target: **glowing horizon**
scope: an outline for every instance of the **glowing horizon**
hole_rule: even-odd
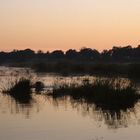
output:
[[[119,1],[113,0],[73,0],[69,1],[65,0],[32,0],[28,1],[18,0],[0,0],[0,20],[1,18],[0,27],[0,50],[9,51],[15,49],[24,49],[29,48],[35,50],[51,51],[57,49],[66,50],[71,48],[78,50],[84,46],[96,49],[100,51],[111,48],[114,46],[124,46],[131,45],[135,47],[140,43],[140,17],[139,19],[140,12],[139,8],[140,0],[117,0]]]

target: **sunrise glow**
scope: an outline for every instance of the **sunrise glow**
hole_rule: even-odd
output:
[[[43,51],[59,49],[66,50],[70,48],[77,49],[77,50],[84,46],[94,48],[100,51],[104,49],[112,48],[112,46],[120,46],[131,45],[135,47],[140,43],[140,12],[139,8],[140,2],[139,0],[90,0],[28,0],[1,0],[0,3],[0,49],[3,50],[10,51],[8,50],[30,48],[34,50],[42,49]]]

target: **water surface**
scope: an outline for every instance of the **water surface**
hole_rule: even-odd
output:
[[[119,140],[133,140],[131,139],[139,140],[140,134],[139,132],[140,128],[140,102],[136,103],[134,107],[126,110],[121,110],[114,112],[107,110],[103,110],[100,108],[96,108],[95,104],[90,104],[82,102],[77,102],[68,97],[66,98],[53,99],[45,94],[34,94],[28,103],[22,103],[7,95],[0,94],[0,139],[3,140],[65,140]],[[77,81],[83,79],[89,76],[79,77],[65,77],[52,74],[36,74],[32,72],[33,77],[44,82],[47,90],[42,93],[47,92],[55,82],[67,81],[68,82],[73,81]],[[19,72],[24,75],[28,70],[16,68],[10,68],[0,67],[0,83],[1,87],[5,86],[5,87],[9,86],[10,81],[15,79]],[[94,76],[89,78],[95,78]]]

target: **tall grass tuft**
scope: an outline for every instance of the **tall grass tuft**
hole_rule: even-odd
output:
[[[63,84],[55,86],[53,90],[53,93],[49,94],[55,98],[66,96],[69,96],[74,99],[78,101],[82,101],[81,100],[88,103],[95,103],[97,107],[98,106],[102,108],[111,109],[117,109],[130,107],[132,106],[139,100],[140,96],[137,91],[135,85],[129,81],[125,81],[119,78],[106,79],[100,78],[94,79],[96,80],[91,81],[88,79],[83,80],[82,84],[75,84],[77,83],[69,84],[63,83]]]
[[[12,83],[12,84],[8,89],[4,89],[3,92],[4,93],[8,94],[9,95],[14,98],[14,99],[20,103],[29,103],[32,98],[31,93],[32,93],[31,91],[32,83],[31,85],[31,80],[23,78],[21,78],[19,79],[14,81],[14,83]]]

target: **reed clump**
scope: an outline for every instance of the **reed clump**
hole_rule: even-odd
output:
[[[92,81],[91,81],[88,79],[83,80],[82,84],[78,84],[74,83],[70,84],[65,83],[55,86],[52,93],[48,95],[54,96],[52,97],[55,98],[66,96],[70,96],[73,99],[78,101],[82,101],[81,100],[88,103],[95,103],[97,107],[98,106],[102,108],[113,109],[127,108],[128,106],[129,108],[132,106],[139,100],[140,96],[135,86],[132,82],[128,81],[125,81],[119,78],[103,79],[105,78],[98,78]]]
[[[30,102],[30,101],[32,98],[31,93],[32,95],[31,87],[32,89],[32,85],[31,80],[24,78],[19,78],[21,79],[17,79],[13,82],[12,83],[9,87],[6,88],[8,89],[3,89],[3,90],[2,92],[7,94],[14,98],[14,99],[20,103],[26,103]]]

